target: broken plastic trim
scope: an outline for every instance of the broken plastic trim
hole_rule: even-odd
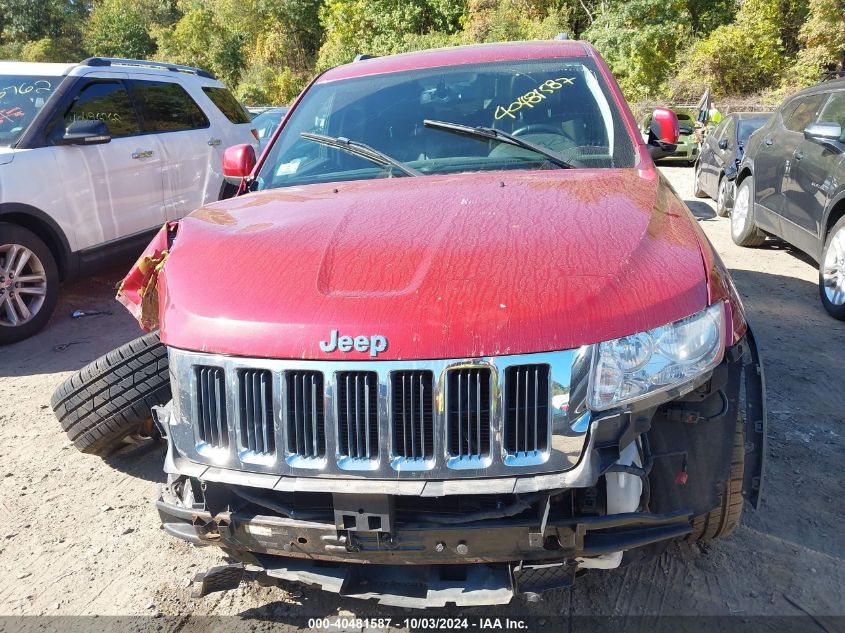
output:
[[[743,345],[742,363],[746,402],[744,414],[745,420],[746,462],[742,489],[743,495],[755,508],[759,508],[762,494],[764,468],[767,449],[767,430],[768,426],[765,387],[765,379],[763,365],[755,337],[749,323]],[[748,450],[749,445],[753,447],[752,451]]]
[[[166,261],[175,238],[178,226],[177,222],[165,223],[118,286],[116,299],[130,311],[145,332],[150,332],[158,327],[159,317],[158,276]]]

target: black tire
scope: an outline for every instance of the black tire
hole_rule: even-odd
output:
[[[76,447],[82,452],[106,456],[118,448],[127,437],[135,435],[154,436],[155,432],[151,419],[151,407],[167,403],[171,398],[171,389],[166,348],[159,340],[157,331],[129,342],[97,359],[69,377],[55,391],[51,400],[51,405],[63,428]]]
[[[58,295],[59,279],[57,266],[52,253],[43,241],[28,229],[9,223],[0,223],[0,346],[24,340],[35,334],[46,325],[56,306]],[[43,288],[44,295],[26,294],[26,287],[38,285],[30,282],[17,282],[13,276],[9,277],[5,267],[11,263],[7,261],[13,246],[22,246],[32,253],[20,273],[32,278],[36,273],[43,276],[46,282]],[[32,311],[32,316],[25,320],[21,319],[20,325],[14,325],[8,309],[7,298],[10,302],[12,297],[24,304],[28,311],[35,305],[39,306]],[[16,312],[15,319],[21,318]],[[24,288],[21,293],[21,284]]]
[[[694,517],[692,524],[692,532],[687,536],[687,540],[694,541],[706,541],[727,536],[739,525],[743,509],[744,499],[742,493],[745,451],[744,440],[744,425],[741,416],[738,416],[732,450],[729,483],[721,493],[719,506],[706,514]]]
[[[704,198],[708,197],[706,193],[700,185],[700,172],[701,170],[700,163],[698,163],[695,168],[694,175],[694,196],[700,198]]]
[[[722,174],[719,182],[716,203],[716,214],[720,217],[727,217],[730,212],[730,206],[728,205],[729,195],[730,181]]]
[[[758,229],[754,217],[754,200],[753,177],[748,175],[738,186],[731,215],[731,237],[737,245],[745,247],[756,247],[762,245],[766,240],[766,235]],[[747,205],[744,213],[740,213],[744,198]]]
[[[827,296],[823,274],[825,265],[835,236],[839,242],[845,243],[845,216],[834,225],[828,233],[820,261],[819,278],[819,289],[821,301],[826,311],[833,317],[839,320],[845,320],[845,303],[836,304]],[[838,273],[841,279],[845,278],[845,262],[840,259],[834,264],[838,269]],[[842,285],[845,281],[840,281]]]

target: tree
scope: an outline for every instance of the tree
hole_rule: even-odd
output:
[[[83,0],[0,0],[0,26],[4,47],[29,61],[49,61],[64,62],[73,61],[83,56],[82,33],[82,26],[90,10],[90,3]]]
[[[172,28],[161,28],[154,32],[159,54],[164,60],[206,68],[212,72],[219,78],[230,85],[236,85],[244,65],[244,38],[229,24],[222,22],[207,3],[192,2],[185,0],[178,5],[186,11]]]
[[[84,39],[87,50],[91,55],[136,58],[148,58],[156,52],[156,45],[149,31],[155,16],[155,4],[142,0],[128,3],[123,0],[101,0],[95,4],[88,24],[84,32]]]
[[[686,8],[689,14],[690,24],[693,34],[698,37],[705,37],[718,27],[732,22],[736,14],[738,6],[737,0],[687,0]]]
[[[410,42],[425,46],[427,35],[431,34],[438,41],[460,31],[460,22],[465,6],[462,2],[450,2],[446,0],[327,0],[320,13],[321,22],[325,30],[325,40],[319,52],[317,67],[322,69],[351,61],[357,53],[365,53],[381,55],[408,50]]]
[[[799,53],[793,75],[795,82],[801,84],[809,84],[817,80],[821,71],[837,61],[838,57],[845,48],[845,0],[809,0],[808,18],[800,29],[799,40],[803,47]]]
[[[570,5],[539,0],[470,0],[468,4],[467,15],[464,21],[464,41],[468,43],[541,39],[549,39],[561,32],[572,33],[577,11]]]
[[[718,27],[706,38],[696,41],[689,50],[682,55],[683,61],[671,83],[673,96],[677,98],[689,98],[698,96],[708,87],[717,95],[733,95],[748,94],[774,86],[779,82],[784,65],[783,46],[780,32],[781,14],[778,0],[744,0],[734,22]]]
[[[639,99],[654,98],[665,92],[667,78],[673,67],[678,49],[691,39],[687,8],[683,0],[630,0],[625,2],[604,5],[593,23],[584,34],[586,39],[592,42],[605,58],[628,99]]]

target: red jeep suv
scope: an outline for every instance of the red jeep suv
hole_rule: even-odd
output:
[[[242,179],[240,196],[205,206],[160,234],[147,256],[142,276],[146,288],[157,287],[158,302],[134,306],[132,274],[123,289],[125,302],[136,308],[168,348],[173,400],[155,411],[168,447],[165,468],[169,478],[157,505],[166,531],[189,542],[219,546],[238,562],[206,575],[202,591],[232,587],[247,569],[269,579],[297,580],[353,596],[404,606],[498,603],[570,584],[580,569],[616,567],[658,552],[672,539],[708,539],[730,533],[740,519],[744,499],[759,499],[765,436],[763,381],[757,349],[732,282],[692,215],[657,170],[608,66],[589,44],[571,40],[469,46],[361,60],[320,74],[302,94],[256,164],[250,147],[231,147],[225,158],[227,175]],[[672,134],[651,140],[655,151],[671,151]],[[661,110],[655,120],[677,129]]]

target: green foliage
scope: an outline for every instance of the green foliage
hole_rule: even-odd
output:
[[[291,103],[306,85],[311,76],[294,73],[288,66],[279,72],[266,65],[255,65],[250,67],[245,71],[234,95],[244,103],[260,105],[283,104]]]
[[[44,37],[43,38],[23,44],[19,49],[19,57],[22,61],[37,62],[63,62],[69,59],[73,59],[79,55],[79,50],[76,45],[62,38]]]
[[[845,0],[809,0],[808,18],[800,29],[799,38],[802,48],[798,53],[796,65],[792,69],[791,77],[796,84],[810,84],[818,79],[820,72],[837,62],[845,49]]]
[[[67,61],[81,56],[83,52],[81,29],[88,12],[88,6],[86,2],[70,0],[0,0],[0,31],[2,31],[2,42],[6,50],[14,51],[23,59],[29,61]]]
[[[185,11],[181,18],[172,28],[157,30],[154,35],[158,46],[158,55],[165,60],[206,68],[230,85],[236,84],[244,64],[243,36],[223,21],[209,7],[187,1],[179,3]]]
[[[696,41],[682,57],[683,61],[671,83],[671,93],[676,98],[695,98],[709,86],[715,95],[735,95],[756,92],[776,85],[780,79],[784,62],[782,41],[779,26],[780,8],[777,0],[744,0],[735,20],[716,29],[706,38]]]
[[[802,26],[807,20],[809,8],[809,0],[780,0],[781,16],[779,22],[779,27],[784,48],[784,53],[789,56],[794,56],[801,47],[800,34]]]
[[[591,41],[605,57],[630,100],[695,99],[709,86],[717,96],[765,92],[773,100],[816,80],[820,71],[837,61],[839,50],[845,48],[845,0],[0,0],[0,58],[40,61],[72,61],[90,55],[163,59],[207,68],[232,87],[238,97],[250,103],[288,104],[319,70],[350,61],[358,53],[380,55],[461,44],[550,38],[562,31]]]
[[[24,43],[47,38],[77,40],[79,29],[88,12],[87,3],[81,1],[65,0],[0,0],[0,21],[4,39]]]
[[[324,5],[320,15],[326,38],[318,55],[317,68],[322,69],[349,62],[359,53],[383,55],[412,49],[415,45],[426,44],[426,35],[433,35],[432,40],[442,42],[444,37],[457,32],[460,28],[460,19],[464,11],[463,3],[444,0],[328,0]]]
[[[129,4],[123,0],[102,0],[95,5],[84,33],[84,39],[87,50],[94,56],[116,56],[132,58],[148,58],[156,52],[156,44],[149,32],[149,26],[155,16],[157,7],[149,2],[138,0]]]
[[[715,29],[732,21],[738,8],[738,0],[687,0],[686,7],[689,14],[689,21],[693,34],[698,37],[706,36]]]
[[[692,34],[683,0],[631,0],[608,6],[599,15],[584,35],[596,46],[608,63],[628,99],[644,99],[654,97],[664,93],[666,80],[675,62],[676,51],[691,39]]]
[[[575,11],[570,5],[530,0],[470,0],[464,30],[464,39],[467,43],[545,39],[550,39],[562,32],[572,32],[571,27]]]

